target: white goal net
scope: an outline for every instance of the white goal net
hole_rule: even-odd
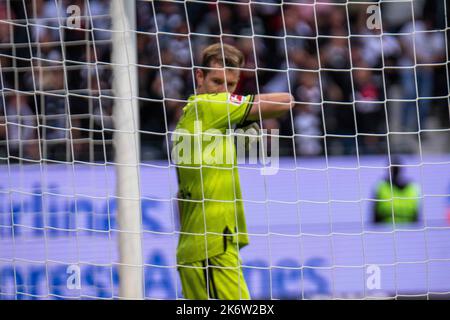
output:
[[[172,135],[190,95],[196,93],[195,72],[201,65],[201,51],[207,46],[217,42],[235,45],[246,57],[235,94],[242,95],[287,91],[295,98],[295,106],[284,117],[258,121],[262,129],[265,149],[271,152],[270,163],[240,158],[238,164],[242,193],[245,214],[250,244],[241,250],[243,271],[252,299],[449,298],[450,294],[450,92],[448,7],[445,0],[429,1],[412,0],[376,1],[251,0],[229,1],[0,0],[0,299],[184,299],[176,262],[179,228],[177,166],[171,159]],[[274,171],[259,170],[269,165]]]

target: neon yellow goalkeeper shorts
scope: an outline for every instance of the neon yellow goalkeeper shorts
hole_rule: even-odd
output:
[[[190,263],[178,267],[180,277],[182,286],[183,295],[185,299],[202,300],[212,299],[227,300],[249,300],[250,296],[247,285],[245,281],[236,245],[227,240],[226,251],[222,254],[212,257],[207,260]]]

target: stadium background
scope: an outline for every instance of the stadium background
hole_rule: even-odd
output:
[[[448,49],[445,45],[446,25],[443,1],[414,1],[415,14],[412,20],[411,2],[382,4],[384,41],[372,37],[381,31],[366,29],[366,6],[339,1],[316,5],[316,17],[311,6],[287,2],[281,7],[268,0],[263,2],[220,3],[220,24],[216,4],[209,1],[188,3],[163,1],[137,1],[137,35],[141,145],[146,298],[174,298],[180,295],[174,260],[176,218],[170,198],[176,193],[175,176],[167,166],[167,132],[173,129],[185,99],[193,92],[192,61],[197,65],[202,46],[221,39],[238,46],[247,56],[246,68],[258,70],[245,72],[238,90],[239,94],[291,90],[299,104],[293,117],[263,122],[266,129],[281,129],[282,172],[272,179],[267,177],[268,190],[257,189],[251,182],[256,179],[251,170],[241,173],[250,229],[255,233],[251,246],[242,251],[250,288],[254,298],[354,297],[411,294],[426,296],[450,291],[447,276],[450,256],[448,222],[450,173],[449,166]],[[21,298],[108,297],[117,296],[117,275],[113,266],[117,258],[114,228],[114,172],[109,166],[95,167],[85,163],[113,162],[112,138],[111,39],[108,1],[89,1],[89,11],[94,18],[82,21],[86,31],[54,28],[61,24],[55,17],[68,15],[63,8],[58,12],[54,1],[34,0],[24,9],[22,0],[0,3],[0,19],[16,19],[16,26],[0,22],[0,58],[2,73],[0,108],[0,162],[5,170],[1,170],[0,197],[1,228],[0,298]],[[424,196],[420,223],[397,232],[370,223],[370,197],[376,182],[386,174],[388,151],[404,155],[407,176],[420,185]],[[364,286],[367,268],[371,264],[380,265],[383,277],[381,290],[370,291]],[[82,273],[81,289],[67,289],[67,266],[79,263]],[[61,50],[65,50],[68,88],[64,88]],[[85,0],[61,1],[62,7],[74,4],[87,11]],[[413,20],[417,30],[436,30],[417,35],[414,43],[411,34]],[[42,156],[38,151],[38,135],[42,144]],[[252,204],[251,200],[262,200],[264,205]],[[12,133],[6,141],[5,127]],[[296,179],[290,174],[297,165]],[[415,63],[436,65],[414,67]],[[35,165],[42,159],[48,166]]]

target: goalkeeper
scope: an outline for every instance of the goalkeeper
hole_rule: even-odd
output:
[[[211,152],[204,144],[192,143],[193,159],[190,163],[177,163],[177,171],[179,183],[178,199],[180,218],[180,235],[177,250],[177,261],[184,299],[251,299],[242,271],[239,249],[249,244],[238,172],[236,165],[236,151],[233,144],[228,144],[226,139],[219,139],[221,148],[226,154],[227,159],[232,159],[231,164],[226,161],[210,165]],[[196,94],[189,97],[188,103],[183,109],[184,113],[178,123],[175,132],[188,132],[191,139],[195,141],[194,134],[205,135],[205,131],[213,129],[225,136],[226,130],[250,122],[258,121],[262,118],[274,118],[284,114],[292,107],[293,99],[289,93],[277,93],[240,96],[232,94],[236,88],[240,77],[240,70],[244,64],[244,56],[238,49],[230,45],[217,43],[209,46],[202,52],[202,67],[195,70],[196,86]],[[174,143],[172,157],[177,153],[178,144]],[[200,161],[196,163],[195,158],[197,154]]]

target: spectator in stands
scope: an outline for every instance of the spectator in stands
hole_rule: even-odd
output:
[[[297,155],[309,155],[309,156],[321,154],[323,150],[322,127],[321,110],[320,103],[321,99],[320,92],[318,75],[314,72],[305,72],[303,73],[298,73],[298,80],[299,84],[295,93],[295,98],[301,105],[300,107],[295,109],[295,133],[300,135],[296,137]]]

